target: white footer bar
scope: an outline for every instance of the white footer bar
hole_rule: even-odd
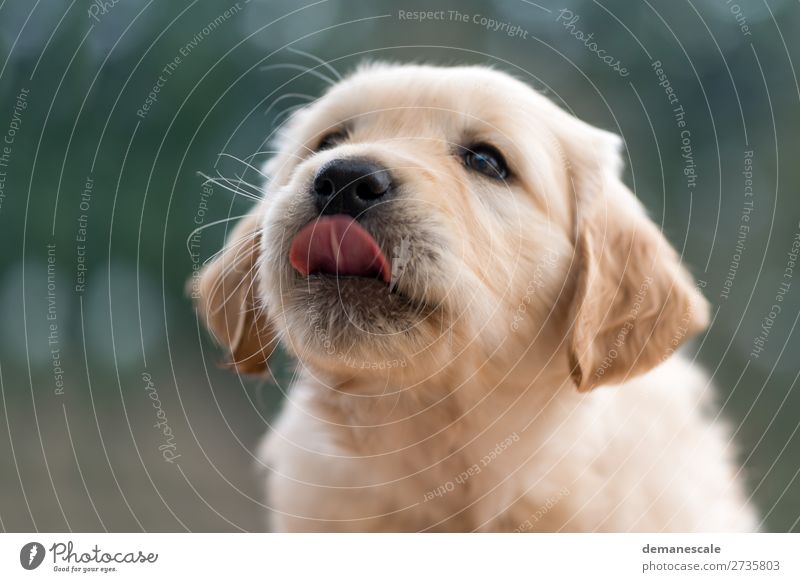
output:
[[[465,581],[548,580],[687,580],[800,580],[800,536],[793,534],[710,535],[640,534],[266,534],[0,534],[0,580],[98,579],[124,581],[187,579],[187,575],[198,574],[202,579],[249,580],[403,581],[452,580]]]

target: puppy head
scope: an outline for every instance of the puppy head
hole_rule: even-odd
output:
[[[546,328],[556,327],[562,340],[555,349],[581,390],[646,370],[700,326],[705,308],[670,247],[619,180],[619,139],[574,119],[521,82],[499,72],[477,67],[380,66],[362,69],[293,117],[278,142],[279,153],[264,168],[270,177],[264,198],[230,240],[223,254],[203,272],[199,306],[214,333],[251,372],[261,369],[275,333],[306,365],[352,376],[397,368],[408,376],[425,379],[467,352],[476,363],[501,349],[521,353]],[[687,311],[689,319],[681,336],[679,327]],[[212,294],[224,286],[237,292]]]

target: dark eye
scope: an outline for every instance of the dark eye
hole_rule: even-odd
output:
[[[508,175],[508,169],[504,158],[500,152],[495,148],[487,144],[477,144],[463,149],[463,159],[466,166],[473,170],[495,179],[505,179]]]
[[[345,131],[337,130],[327,134],[321,139],[316,148],[316,151],[321,151],[333,147],[339,143],[346,139],[347,135]]]

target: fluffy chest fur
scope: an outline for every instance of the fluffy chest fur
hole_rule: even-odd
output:
[[[753,530],[756,518],[740,491],[722,427],[709,424],[702,414],[705,380],[676,358],[628,385],[586,395],[576,394],[571,386],[544,387],[536,382],[527,391],[515,386],[500,386],[487,397],[481,386],[468,384],[423,397],[405,391],[367,397],[331,392],[305,379],[294,388],[272,435],[265,438],[260,455],[266,468],[272,526],[279,530],[388,531],[638,531]]]

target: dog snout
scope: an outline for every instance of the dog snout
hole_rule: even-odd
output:
[[[322,166],[315,176],[313,184],[313,193],[317,207],[322,215],[343,214],[358,218],[371,207],[385,199],[391,189],[392,181],[389,171],[382,165],[372,160],[360,158],[336,159]]]

